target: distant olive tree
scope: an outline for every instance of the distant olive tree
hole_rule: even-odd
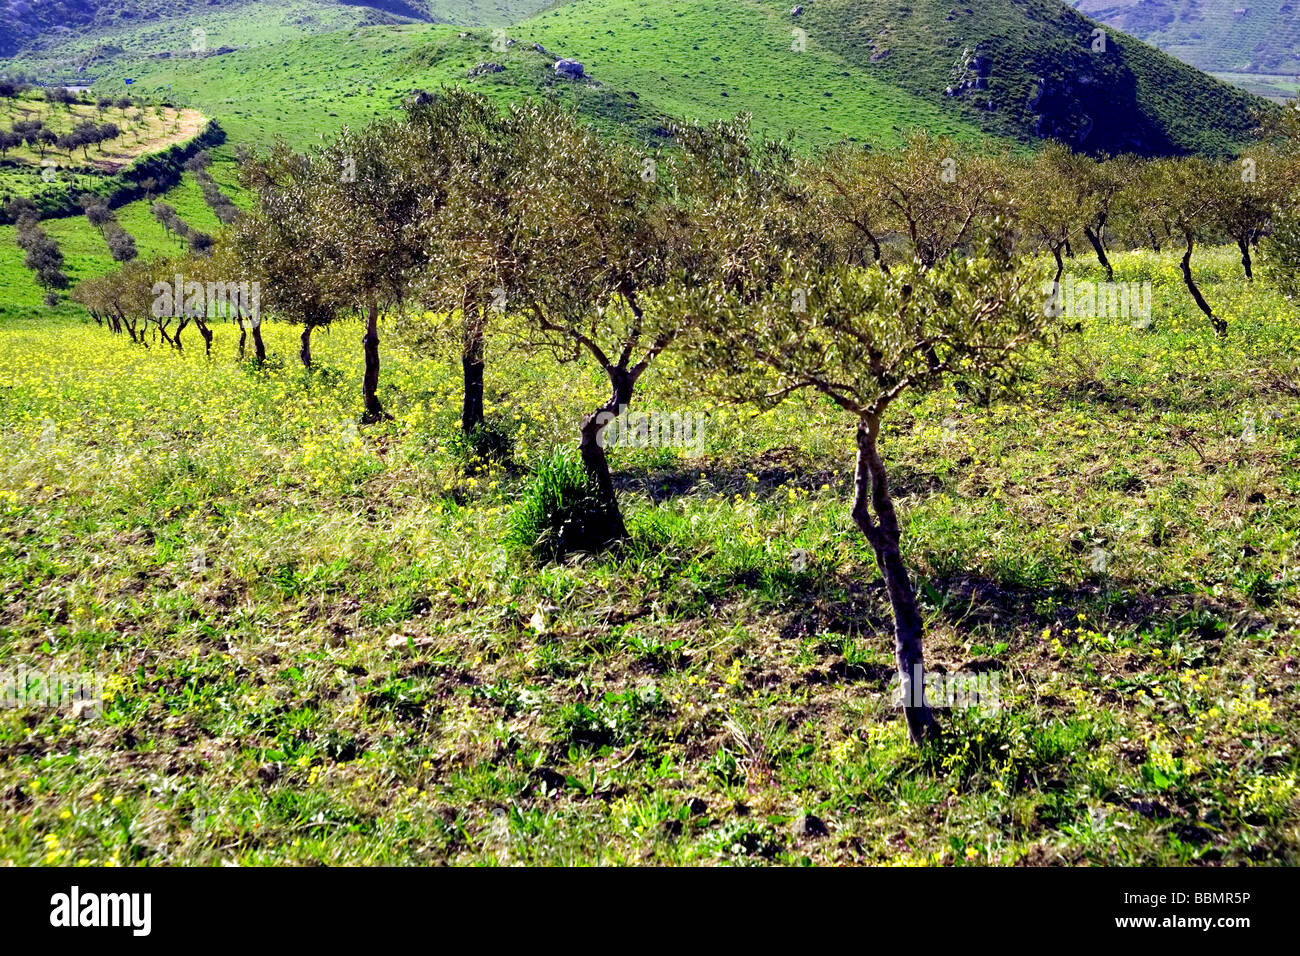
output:
[[[1262,142],[1235,160],[1226,162],[1216,169],[1215,181],[1206,187],[1219,195],[1218,214],[1223,231],[1237,244],[1245,277],[1249,282],[1254,279],[1252,251],[1269,230],[1276,210],[1283,205],[1296,186],[1300,169],[1292,158],[1268,144]]]
[[[1018,165],[1016,217],[1031,241],[1039,248],[1051,254],[1055,263],[1054,288],[1059,288],[1064,270],[1064,255],[1073,240],[1084,232],[1092,219],[1087,204],[1093,161],[1075,153],[1062,143],[1048,143],[1029,160]]]
[[[516,143],[512,121],[483,96],[452,87],[434,94],[420,93],[407,102],[400,144],[405,172],[419,182],[421,235],[427,257],[416,278],[415,296],[439,321],[435,327],[435,338],[454,338],[462,375],[461,432],[472,439],[485,422],[485,380],[487,337],[492,318],[503,311],[508,289],[515,289],[516,243],[520,226],[520,166],[515,155]]]
[[[1219,242],[1226,236],[1222,213],[1225,196],[1217,186],[1222,184],[1221,169],[1212,161],[1198,157],[1146,161],[1117,199],[1117,204],[1131,234],[1140,241],[1144,235],[1158,251],[1163,239],[1184,246],[1180,264],[1184,283],[1196,304],[1209,320],[1217,337],[1227,335],[1227,322],[1216,314],[1195,281],[1192,264],[1195,245]]]
[[[229,279],[260,282],[262,307],[285,321],[301,325],[299,358],[305,369],[312,366],[311,340],[314,330],[328,326],[347,303],[335,285],[324,278],[338,269],[341,256],[325,226],[331,213],[332,191],[327,178],[337,174],[320,155],[299,155],[279,141],[263,156],[249,152],[240,168],[241,182],[255,194],[252,212],[235,220],[216,255],[230,274]],[[247,320],[253,336],[256,360],[260,365],[266,358],[259,316],[234,316],[241,329],[241,355]]]
[[[312,160],[321,175],[331,213],[321,222],[320,241],[337,261],[337,270],[321,279],[332,283],[332,294],[348,295],[365,316],[366,330],[362,340],[364,357],[362,422],[374,423],[391,417],[377,395],[380,371],[379,320],[384,309],[403,310],[428,259],[421,214],[422,182],[409,175],[404,159],[401,119],[387,119],[356,132],[345,127],[333,141],[319,150]]]
[[[811,166],[806,173],[822,213],[812,228],[823,230],[837,228],[845,248],[841,258],[853,263],[869,256],[886,273],[894,261],[914,261],[927,270],[970,242],[988,220],[1008,214],[1012,200],[1012,167],[1006,152],[986,148],[981,150],[923,131],[912,131],[898,150],[876,151],[849,144],[836,147]]]

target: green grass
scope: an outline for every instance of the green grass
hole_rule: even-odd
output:
[[[296,330],[269,323],[270,366],[260,372],[236,361],[234,329],[219,326],[213,357],[133,345],[71,317],[7,319],[0,335],[0,671],[21,663],[104,675],[105,712],[75,720],[66,709],[0,709],[0,859],[20,863],[1022,863],[1164,864],[1300,862],[1297,547],[1300,543],[1300,340],[1294,304],[1241,279],[1232,249],[1197,256],[1203,289],[1232,327],[1218,342],[1182,289],[1172,257],[1117,254],[1118,277],[1154,283],[1153,324],[1094,319],[1035,359],[1018,398],[981,407],[948,390],[891,413],[883,442],[905,526],[904,554],[919,583],[932,665],[997,675],[1000,711],[944,713],[947,741],[924,752],[911,748],[888,695],[892,641],[887,606],[870,551],[848,520],[852,438],[846,420],[820,400],[794,400],[763,416],[704,406],[648,375],[640,406],[710,412],[704,457],[687,461],[663,450],[615,450],[612,459],[633,538],[623,551],[553,563],[507,541],[534,466],[574,439],[578,417],[605,398],[598,370],[490,348],[488,411],[512,437],[516,466],[467,476],[457,442],[458,366],[449,356],[413,355],[386,331],[380,393],[395,421],[359,430],[360,328],[346,323],[316,337],[317,373],[295,367]],[[1079,259],[1071,272],[1097,279],[1097,267]]]
[[[1217,72],[1214,75],[1223,80],[1240,86],[1256,94],[1280,103],[1284,103],[1295,99],[1299,91],[1295,74],[1245,73]]]
[[[233,142],[258,143],[277,133],[300,147],[344,124],[361,125],[393,110],[411,90],[463,82],[503,102],[552,92],[575,100],[589,118],[612,130],[625,125],[643,134],[661,126],[665,115],[711,119],[752,111],[757,127],[778,136],[794,129],[808,146],[847,137],[884,143],[899,142],[899,129],[918,124],[973,137],[977,128],[957,118],[945,117],[942,108],[855,71],[814,45],[805,54],[792,53],[788,28],[759,8],[719,2],[715,7],[667,6],[662,30],[648,35],[644,50],[627,35],[615,39],[615,53],[605,58],[586,36],[585,24],[544,17],[509,31],[519,42],[504,51],[493,49],[494,35],[488,30],[466,31],[444,26],[381,27],[299,38],[278,45],[275,58],[256,48],[211,58],[106,67],[96,89],[115,89],[131,74],[137,90],[148,96],[169,97],[217,117]],[[596,83],[578,84],[556,80],[549,59],[530,49],[538,41],[556,54],[582,57]],[[484,61],[505,64],[506,72],[468,81],[467,71]],[[633,10],[616,4],[593,15],[621,23]],[[810,122],[805,84],[813,85],[819,98]],[[693,50],[695,36],[703,37],[705,49]]]
[[[751,0],[648,0],[580,0],[543,12],[513,31],[526,41],[538,40],[554,53],[579,58],[595,78],[637,92],[673,116],[708,120],[745,111],[754,114],[756,127],[776,137],[794,130],[804,143],[820,144],[846,138],[884,145],[898,143],[900,131],[918,126],[965,137],[977,136],[978,124],[950,112],[933,99],[907,92],[838,54],[829,37],[812,32],[802,53],[793,50],[795,21],[787,15],[791,4],[762,3]]]
[[[92,71],[109,59],[143,59],[161,53],[186,55],[192,52],[196,29],[201,29],[206,50],[270,46],[307,34],[332,32],[367,25],[404,23],[418,20],[465,25],[496,25],[515,22],[544,5],[540,0],[411,0],[388,4],[393,14],[376,8],[321,0],[123,0],[101,8],[93,23],[74,17],[59,18],[53,3],[31,10],[28,15],[53,14],[35,41],[12,53],[14,67],[51,79],[65,74],[67,83],[81,83],[85,78],[81,68]],[[72,27],[68,32],[53,31],[54,26]],[[404,6],[408,15],[397,13]]]

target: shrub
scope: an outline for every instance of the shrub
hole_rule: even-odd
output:
[[[555,559],[574,551],[595,551],[605,543],[607,515],[592,487],[581,463],[565,451],[559,451],[538,466],[512,515],[509,541],[513,546],[529,550],[539,557]]]

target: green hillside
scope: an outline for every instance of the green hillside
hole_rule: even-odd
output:
[[[265,47],[308,34],[328,33],[360,26],[420,22],[453,23],[461,25],[500,25],[518,21],[543,5],[543,0],[374,0],[370,2],[334,0],[80,0],[51,0],[30,7],[7,28],[0,27],[0,55],[13,57],[12,68],[40,77],[44,81],[93,80],[102,62],[217,55],[231,48]]]
[[[1086,151],[1116,153],[1130,151],[1146,155],[1190,152],[1227,153],[1249,135],[1261,101],[1113,30],[1099,37],[1096,24],[1054,0],[988,0],[963,8],[945,0],[882,2],[878,0],[815,0],[798,20],[803,28],[856,65],[921,96],[950,103],[965,116],[979,119],[990,132],[1016,136],[1052,136]]]
[[[480,62],[507,67],[475,81],[507,99],[555,85],[547,64],[519,60],[538,41],[551,55],[580,58],[591,79],[578,91],[590,93],[592,113],[642,134],[660,114],[708,117],[752,111],[759,129],[798,132],[810,144],[847,137],[874,142],[894,142],[900,129],[917,125],[960,135],[981,132],[1026,142],[1050,135],[1092,152],[1225,153],[1245,139],[1261,101],[1118,33],[1109,32],[1104,50],[1093,50],[1096,24],[1056,0],[986,0],[976,7],[955,7],[946,1],[814,0],[796,15],[787,0],[575,0],[550,7],[508,31],[519,43],[505,49],[504,37],[410,23],[393,9],[468,25],[524,16],[539,0],[379,4],[386,9],[309,0],[278,3],[233,1],[134,25],[116,19],[62,39],[45,35],[1,69],[72,72],[102,90],[132,89],[178,100],[216,116],[235,140],[281,131],[292,140],[375,115],[415,86],[464,81]],[[190,49],[197,29],[202,49]]]
[[[83,216],[44,220],[42,227],[58,244],[65,259],[65,270],[71,282],[106,273],[115,268],[104,239]],[[0,321],[29,317],[34,313],[51,314],[42,304],[44,293],[37,285],[31,272],[23,266],[23,253],[15,241],[15,226],[0,224],[0,284],[5,290],[0,302]],[[149,201],[142,200],[124,204],[115,211],[118,222],[134,239],[138,253],[143,258],[177,254],[182,247],[174,237],[169,237],[149,212]],[[196,182],[188,173],[182,182],[159,198],[176,208],[181,219],[195,228],[210,233],[217,232],[218,222],[203,200]],[[84,316],[84,311],[65,300],[53,313],[68,316]],[[231,191],[223,181],[222,188]],[[219,180],[221,174],[213,170]]]
[[[1087,150],[1148,152],[1227,151],[1250,131],[1252,110],[1261,102],[1121,35],[1111,34],[1104,53],[1089,47],[1094,24],[1055,0],[988,0],[976,10],[927,0],[910,3],[814,0],[796,17],[785,0],[577,0],[548,8],[508,29],[416,22],[379,8],[311,0],[154,5],[174,15],[142,21],[124,15],[144,3],[97,8],[99,19],[59,35],[39,34],[18,57],[0,61],[0,74],[43,69],[75,73],[97,93],[121,93],[195,109],[221,123],[229,139],[213,152],[213,176],[236,199],[234,156],[239,143],[261,144],[278,135],[301,147],[345,124],[361,125],[389,113],[414,89],[464,83],[503,103],[539,94],[560,96],[609,132],[644,140],[663,136],[670,117],[709,119],[750,112],[757,130],[772,135],[792,134],[804,150],[843,139],[890,147],[912,126],[969,139],[990,135],[1026,145],[1052,134]],[[533,10],[538,0],[436,1],[420,5],[421,16],[488,24]],[[107,250],[80,215],[55,228],[73,276],[92,274]],[[5,234],[2,266],[14,289],[9,303],[39,303],[40,296]],[[561,79],[552,67],[557,57],[577,57],[587,70],[584,80]],[[133,203],[120,211],[123,225],[154,229],[146,207]],[[203,29],[203,50],[188,48],[196,25]]]
[[[803,54],[790,51],[789,31],[762,8],[728,0],[702,4],[662,3],[661,30],[619,33],[607,45],[590,40],[582,17],[564,17],[561,10],[510,29],[510,41],[485,29],[466,31],[443,25],[385,26],[300,37],[277,44],[273,58],[263,49],[237,50],[219,57],[160,60],[139,64],[106,63],[95,89],[121,89],[127,75],[135,81],[131,88],[145,95],[167,97],[218,118],[233,142],[262,142],[275,133],[301,144],[345,123],[361,124],[396,106],[412,89],[464,82],[503,101],[549,92],[574,99],[585,114],[611,127],[625,125],[644,135],[662,127],[665,116],[721,117],[752,111],[756,127],[778,134],[794,129],[810,145],[847,137],[885,144],[899,141],[899,130],[914,124],[957,134],[975,135],[979,127],[936,102],[902,91],[812,44]],[[590,74],[584,82],[557,78],[552,65],[556,56],[577,56]],[[614,2],[593,11],[601,22],[619,22],[632,12],[632,4]],[[494,63],[505,69],[469,78],[476,66]],[[688,32],[705,42],[686,40]]]
[[[514,31],[527,40],[537,40],[550,50],[580,59],[594,78],[639,92],[673,115],[702,118],[723,116],[745,110],[754,114],[756,126],[772,131],[797,130],[807,141],[820,142],[846,137],[886,143],[898,141],[898,131],[915,125],[968,136],[980,127],[935,98],[899,89],[891,79],[841,55],[822,33],[796,34],[788,4],[750,0],[579,0],[541,12]]]
[[[1127,32],[1203,70],[1224,73],[1293,75],[1300,71],[1300,8],[1291,0],[1074,0],[1074,5],[1092,17]]]

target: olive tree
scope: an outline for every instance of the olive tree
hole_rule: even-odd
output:
[[[1058,290],[1064,270],[1063,254],[1070,244],[1087,226],[1085,202],[1089,190],[1093,160],[1074,153],[1064,144],[1054,142],[1045,146],[1028,161],[1018,164],[1017,219],[1032,243],[1051,254],[1055,263],[1054,290]]]
[[[638,382],[655,361],[677,341],[685,327],[680,314],[663,304],[660,290],[669,279],[690,286],[707,282],[742,295],[772,283],[777,249],[793,238],[792,217],[785,212],[791,166],[788,146],[750,139],[747,116],[706,125],[688,124],[673,129],[679,149],[670,154],[605,141],[562,108],[550,103],[516,107],[512,119],[519,176],[514,187],[519,218],[509,302],[530,321],[530,342],[550,349],[560,359],[578,352],[595,361],[608,380],[609,396],[579,420],[579,455],[599,506],[591,543],[599,545],[627,536],[616,498],[605,445],[605,426],[632,403]]]
[[[1184,283],[1199,309],[1207,316],[1217,336],[1226,336],[1228,323],[1215,313],[1195,281],[1192,268],[1193,253],[1197,243],[1211,243],[1223,238],[1222,216],[1223,196],[1215,186],[1219,169],[1210,161],[1196,156],[1174,159],[1157,159],[1145,163],[1117,200],[1131,231],[1138,236],[1145,234],[1158,251],[1161,236],[1184,245],[1180,264]]]
[[[790,263],[781,282],[756,299],[712,287],[680,288],[673,297],[680,315],[692,317],[698,328],[694,356],[712,375],[715,388],[734,399],[770,405],[797,391],[816,391],[844,412],[853,424],[856,459],[851,518],[872,549],[887,590],[894,621],[896,659],[908,732],[916,743],[931,737],[939,730],[924,694],[923,623],[901,548],[902,529],[881,448],[882,426],[890,407],[910,395],[934,389],[948,376],[994,384],[1009,380],[1031,345],[1045,334],[1047,320],[1036,295],[1037,276],[992,241],[971,257],[950,256],[926,268],[918,262],[896,263],[888,272],[842,264],[811,271]]]
[[[435,94],[420,93],[407,102],[401,142],[405,171],[420,183],[420,231],[426,257],[416,281],[415,295],[442,323],[435,328],[438,339],[450,333],[457,341],[463,385],[460,429],[469,437],[483,425],[487,334],[490,320],[505,297],[504,288],[519,285],[511,276],[516,261],[515,242],[519,227],[516,187],[521,171],[515,156],[512,123],[482,96],[453,87]]]
[[[1082,177],[1081,202],[1083,232],[1093,249],[1098,261],[1106,271],[1108,282],[1114,282],[1114,270],[1107,253],[1107,233],[1116,199],[1135,174],[1141,160],[1131,154],[1118,157],[1094,161],[1086,156],[1078,171]]]
[[[1261,144],[1233,161],[1224,163],[1216,171],[1215,181],[1205,187],[1219,194],[1218,212],[1222,230],[1237,244],[1245,277],[1249,281],[1254,281],[1252,249],[1268,231],[1275,211],[1285,200],[1295,186],[1296,164],[1277,149],[1265,144]]]
[[[250,213],[235,220],[214,257],[235,279],[260,282],[260,306],[284,320],[301,326],[299,356],[305,369],[312,366],[311,340],[313,332],[332,323],[341,305],[337,286],[327,278],[339,269],[339,254],[324,226],[333,212],[327,179],[337,171],[327,168],[319,154],[298,155],[279,142],[264,156],[249,155],[240,168],[241,182],[254,191],[255,203]],[[253,335],[257,362],[265,361],[260,314],[247,316]],[[234,316],[241,328],[241,352],[246,318],[241,312]]]
[[[955,141],[923,131],[909,133],[902,148],[880,153],[848,143],[835,148],[806,172],[821,214],[811,225],[813,229],[838,231],[841,235],[840,256],[849,262],[862,261],[867,250],[883,271],[889,271],[891,261],[913,261],[928,270],[968,243],[986,221],[1008,212],[1012,198],[1009,157],[997,152],[981,153]]]
[[[385,119],[358,131],[344,127],[333,141],[315,152],[311,162],[322,174],[321,183],[327,215],[320,221],[320,241],[337,263],[335,270],[320,277],[335,295],[349,299],[365,312],[366,330],[362,340],[364,355],[362,422],[373,423],[389,417],[377,395],[380,367],[378,324],[382,309],[404,308],[414,283],[427,260],[421,206],[423,186],[419,177],[408,176],[402,119]]]

